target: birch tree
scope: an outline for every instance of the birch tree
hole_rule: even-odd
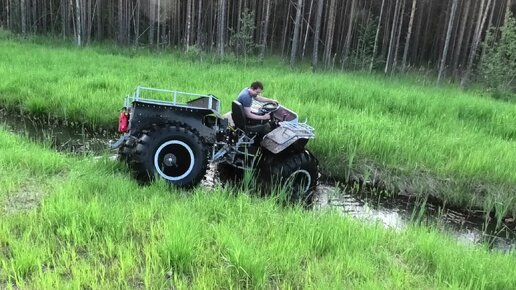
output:
[[[382,4],[381,5],[377,28],[374,41],[373,50],[369,67],[369,71],[372,72],[374,64],[374,59],[375,61],[377,51],[379,38],[382,20],[382,17],[384,13],[385,0],[382,0]]]
[[[437,83],[440,83],[441,79],[445,66],[448,53],[448,50],[452,32],[452,30],[456,16],[456,11],[458,3],[458,0],[453,0],[452,8],[451,9],[446,36],[445,44],[443,50],[442,56],[439,68],[438,78],[437,79]]]
[[[226,0],[218,0],[218,15],[217,28],[218,26],[217,33],[217,52],[220,57],[224,57],[225,36],[225,8]]]
[[[408,53],[412,34],[412,30],[414,21],[415,12],[416,10],[417,0],[413,0],[412,5],[411,12],[408,29],[406,37],[404,51],[402,61],[402,71],[405,71],[406,67]]]
[[[76,18],[75,31],[77,46],[82,46],[82,29],[81,13],[81,9],[80,0],[75,0],[75,8],[76,8],[75,12]]]
[[[462,15],[460,21],[458,36],[456,38],[456,43],[457,43],[454,54],[452,67],[454,71],[454,75],[458,75],[458,67],[460,58],[460,54],[462,50],[463,42],[467,24],[468,22],[468,17],[470,8],[471,0],[464,0],[465,4],[463,8]]]
[[[485,0],[482,0],[480,6],[478,17],[477,19],[478,23],[473,40],[471,50],[469,56],[467,65],[466,70],[463,77],[461,81],[461,87],[466,87],[469,83],[474,62],[476,56],[479,43],[480,43],[482,31],[483,26],[484,26],[487,15],[488,9],[491,3],[491,0],[488,0],[487,4],[484,10],[484,4]]]
[[[395,46],[396,32],[398,28],[399,12],[399,10],[401,5],[401,1],[400,0],[396,0],[392,25],[390,35],[390,39],[388,53],[386,63],[384,70],[385,75],[386,74],[390,73],[391,69],[391,65],[394,54]]]

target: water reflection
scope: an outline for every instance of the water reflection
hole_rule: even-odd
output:
[[[315,209],[322,210],[331,208],[365,221],[374,222],[380,222],[387,227],[399,230],[405,228],[411,223],[417,222],[436,227],[463,242],[469,244],[486,244],[491,248],[503,251],[510,251],[516,248],[516,223],[505,223],[497,227],[496,221],[487,217],[487,220],[481,213],[467,212],[461,212],[456,210],[440,207],[412,197],[403,196],[387,197],[380,197],[373,195],[358,194],[349,188],[322,184],[318,187]]]

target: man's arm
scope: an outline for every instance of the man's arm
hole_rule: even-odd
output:
[[[251,108],[252,107],[244,107],[244,110],[247,117],[248,118],[256,120],[269,120],[270,118],[270,114],[268,113],[264,115],[259,115],[252,113]]]
[[[275,100],[271,99],[270,99],[259,95],[254,98],[258,101],[268,103],[266,102],[271,102],[279,104],[279,102]]]

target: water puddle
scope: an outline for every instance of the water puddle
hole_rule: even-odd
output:
[[[498,227],[494,218],[485,218],[481,212],[462,211],[446,208],[408,196],[398,196],[388,197],[361,193],[356,193],[356,190],[343,187],[322,184],[318,187],[316,209],[334,209],[359,219],[371,222],[379,222],[387,227],[399,230],[404,228],[415,222],[433,226],[449,234],[465,244],[487,244],[489,248],[507,252],[516,249],[516,223],[512,220],[507,220]]]
[[[13,132],[27,137],[32,140],[48,145],[49,147],[61,152],[78,154],[83,153],[96,153],[106,151],[110,141],[117,139],[119,136],[114,132],[108,132],[105,130],[99,130],[95,131],[80,124],[64,124],[55,120],[40,118],[29,117],[14,113],[10,113],[4,109],[0,109],[0,123]]]
[[[318,186],[315,196],[315,210],[335,209],[343,213],[368,222],[379,222],[390,228],[397,230],[404,228],[415,221],[432,225],[449,233],[465,243],[472,244],[485,243],[491,248],[506,252],[516,249],[516,224],[514,220],[507,220],[497,227],[493,219],[485,219],[482,214],[469,211],[458,211],[450,209],[443,209],[436,205],[405,196],[386,197],[370,194],[357,194],[356,190],[328,182],[322,182]],[[0,123],[14,133],[24,135],[31,139],[48,145],[52,148],[59,151],[74,154],[89,153],[98,154],[106,152],[110,143],[118,138],[118,133],[101,130],[96,131],[88,129],[81,125],[67,126],[54,121],[44,120],[24,117],[17,114],[10,114],[5,110],[0,110]],[[218,172],[211,166],[203,182],[203,186],[212,187],[224,181],[224,177],[219,176]]]

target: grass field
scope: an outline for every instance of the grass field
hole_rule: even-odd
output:
[[[431,229],[414,226],[402,231],[388,230],[381,224],[366,224],[333,212],[318,212],[278,206],[274,200],[253,197],[244,189],[215,189],[211,191],[201,188],[188,192],[175,190],[160,182],[144,187],[138,186],[120,163],[111,161],[107,158],[72,157],[60,154],[31,143],[0,128],[0,251],[0,289],[167,289],[206,288],[227,289],[231,288],[382,289],[513,289],[516,285],[516,252],[505,254],[490,252],[485,248],[464,245]]]
[[[246,66],[229,62],[217,64],[208,58],[202,62],[192,60],[180,53],[152,53],[140,50],[124,49],[117,50],[107,46],[78,49],[71,46],[43,41],[43,44],[13,39],[4,33],[0,39],[0,101],[6,106],[30,113],[87,123],[93,126],[114,128],[123,97],[131,93],[136,86],[140,85],[200,93],[211,93],[222,99],[224,112],[228,110],[231,101],[241,89],[257,78],[265,83],[265,95],[279,100],[287,106],[299,112],[300,116],[316,128],[317,138],[308,146],[320,160],[324,174],[342,180],[361,178],[367,180],[380,180],[389,191],[423,195],[430,194],[441,198],[454,205],[483,207],[487,210],[495,209],[502,214],[508,213],[516,214],[516,110],[515,104],[493,100],[477,92],[465,92],[450,86],[437,87],[416,79],[386,78],[382,76],[330,72],[314,74],[304,70],[292,71],[272,61]]]

